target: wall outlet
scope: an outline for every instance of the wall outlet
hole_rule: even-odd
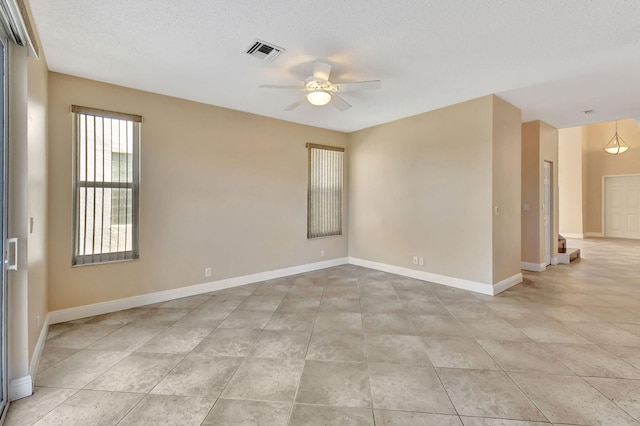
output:
[[[419,259],[419,264],[420,266],[424,266],[424,259],[425,258],[421,257]]]
[[[413,256],[413,260],[412,261],[414,265],[418,265],[418,256]]]
[[[320,256],[323,257],[325,256],[325,250],[321,250],[320,252]]]
[[[38,314],[36,317],[36,328],[39,329],[41,324],[40,317]]]
[[[212,271],[211,267],[206,267],[204,273],[206,278],[207,277],[211,277],[212,273]]]

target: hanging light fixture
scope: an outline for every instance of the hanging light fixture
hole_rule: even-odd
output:
[[[328,91],[316,90],[307,94],[307,100],[312,104],[318,106],[323,106],[327,104],[331,101],[331,95]]]
[[[617,126],[617,119],[616,122],[615,133],[612,138],[603,149],[603,150],[609,154],[615,155],[623,153],[627,151],[631,147],[618,135]]]

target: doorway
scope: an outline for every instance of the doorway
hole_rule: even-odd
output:
[[[548,161],[544,161],[544,188],[543,211],[544,235],[544,261],[546,266],[551,265],[554,244],[558,243],[554,241],[553,234],[553,197],[552,184],[553,180],[552,163]]]
[[[621,175],[617,176],[604,176],[604,197],[603,204],[604,208],[603,227],[605,236],[610,237],[640,239],[640,175]]]

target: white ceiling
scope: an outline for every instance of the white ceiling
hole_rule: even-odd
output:
[[[540,119],[558,128],[640,116],[640,0],[330,0],[318,1],[268,0],[31,0],[31,6],[50,70],[313,126],[349,132],[494,93],[522,109],[524,121]],[[331,106],[315,107],[307,103],[292,111],[282,111],[301,96],[298,92],[258,89],[259,84],[297,84],[310,74],[315,59],[333,63],[332,82],[382,79],[382,89],[341,94],[354,107],[342,113]],[[269,64],[244,53],[257,37],[287,50]],[[585,116],[583,110],[595,110]]]

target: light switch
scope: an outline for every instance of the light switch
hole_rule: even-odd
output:
[[[524,204],[523,209],[525,211],[529,211],[529,204]]]

